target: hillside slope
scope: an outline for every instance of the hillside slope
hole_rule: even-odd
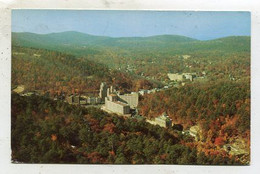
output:
[[[34,90],[42,90],[45,92],[49,92],[52,94],[63,92],[70,94],[71,93],[83,93],[98,90],[101,82],[106,82],[124,91],[131,90],[135,87],[139,79],[125,73],[114,70],[110,70],[107,66],[82,58],[77,58],[71,55],[58,52],[51,51],[39,49],[33,49],[21,47],[12,47],[12,87],[19,85],[25,85],[27,91]]]
[[[22,97],[16,94],[12,94],[12,117],[11,122],[12,138],[11,142],[12,152],[12,160],[16,162],[31,163],[50,163],[105,164],[202,164],[206,165],[211,164],[220,165],[229,164],[242,164],[237,160],[231,158],[223,152],[210,155],[206,155],[198,151],[197,148],[191,147],[183,143],[183,136],[179,135],[172,130],[149,124],[143,120],[139,121],[132,118],[125,119],[117,115],[108,114],[98,109],[92,108],[87,109],[70,105],[66,103],[58,101],[54,101],[47,98],[36,96],[26,97]]]

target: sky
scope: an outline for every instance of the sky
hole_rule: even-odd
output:
[[[12,10],[12,32],[29,32],[43,34],[70,31],[75,31],[95,35],[115,37],[142,37],[168,34],[185,36],[201,40],[207,40],[230,36],[250,36],[251,25],[250,14],[249,12],[206,12],[184,11],[130,11],[86,10]]]

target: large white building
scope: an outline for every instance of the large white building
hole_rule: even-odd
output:
[[[118,101],[118,96],[115,94],[108,94],[110,95],[105,98],[105,109],[112,112],[125,115],[130,113],[130,106],[126,103],[125,103]]]
[[[139,94],[137,93],[132,93],[130,94],[118,95],[119,101],[121,101],[129,104],[131,108],[136,108],[138,105],[139,98]]]
[[[138,106],[139,96],[139,94],[137,93],[126,94],[122,95],[111,86],[110,88],[107,87],[105,83],[101,83],[100,88],[100,98],[104,98],[105,104],[103,108],[103,109],[107,111],[116,113],[124,115],[129,114],[130,114],[130,108],[134,109],[135,108]]]

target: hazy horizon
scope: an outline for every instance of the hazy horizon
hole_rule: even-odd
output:
[[[146,37],[162,35],[175,35],[184,36],[200,40],[209,40],[232,36],[251,36],[250,13],[248,12],[205,12],[183,11],[126,11],[82,10],[12,10],[12,32],[28,32],[38,34],[47,34],[73,31],[96,36],[104,36],[116,38],[125,37]]]
[[[86,33],[75,31],[64,31],[60,32],[56,32],[46,33],[41,33],[25,32],[11,32],[14,33],[28,33],[40,35],[44,35],[55,34],[71,32],[79,33],[88,35],[92,36],[101,37],[118,38],[145,38],[149,37],[164,36],[177,36],[186,37],[192,39],[194,39],[200,41],[206,41],[219,39],[223,38],[232,37],[251,37],[251,35],[232,35],[221,37],[211,39],[207,39],[201,40],[202,39],[193,38],[188,36],[172,34],[162,34],[146,36],[122,36],[117,37],[102,35],[97,35]]]

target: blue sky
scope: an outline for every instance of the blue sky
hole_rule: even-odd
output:
[[[87,10],[12,10],[12,32],[29,32],[42,34],[67,31],[76,31],[96,35],[116,37],[149,36],[166,34],[181,35],[190,37],[202,40],[206,40],[229,36],[250,36],[251,24],[249,12],[205,12],[183,11],[109,11]]]

